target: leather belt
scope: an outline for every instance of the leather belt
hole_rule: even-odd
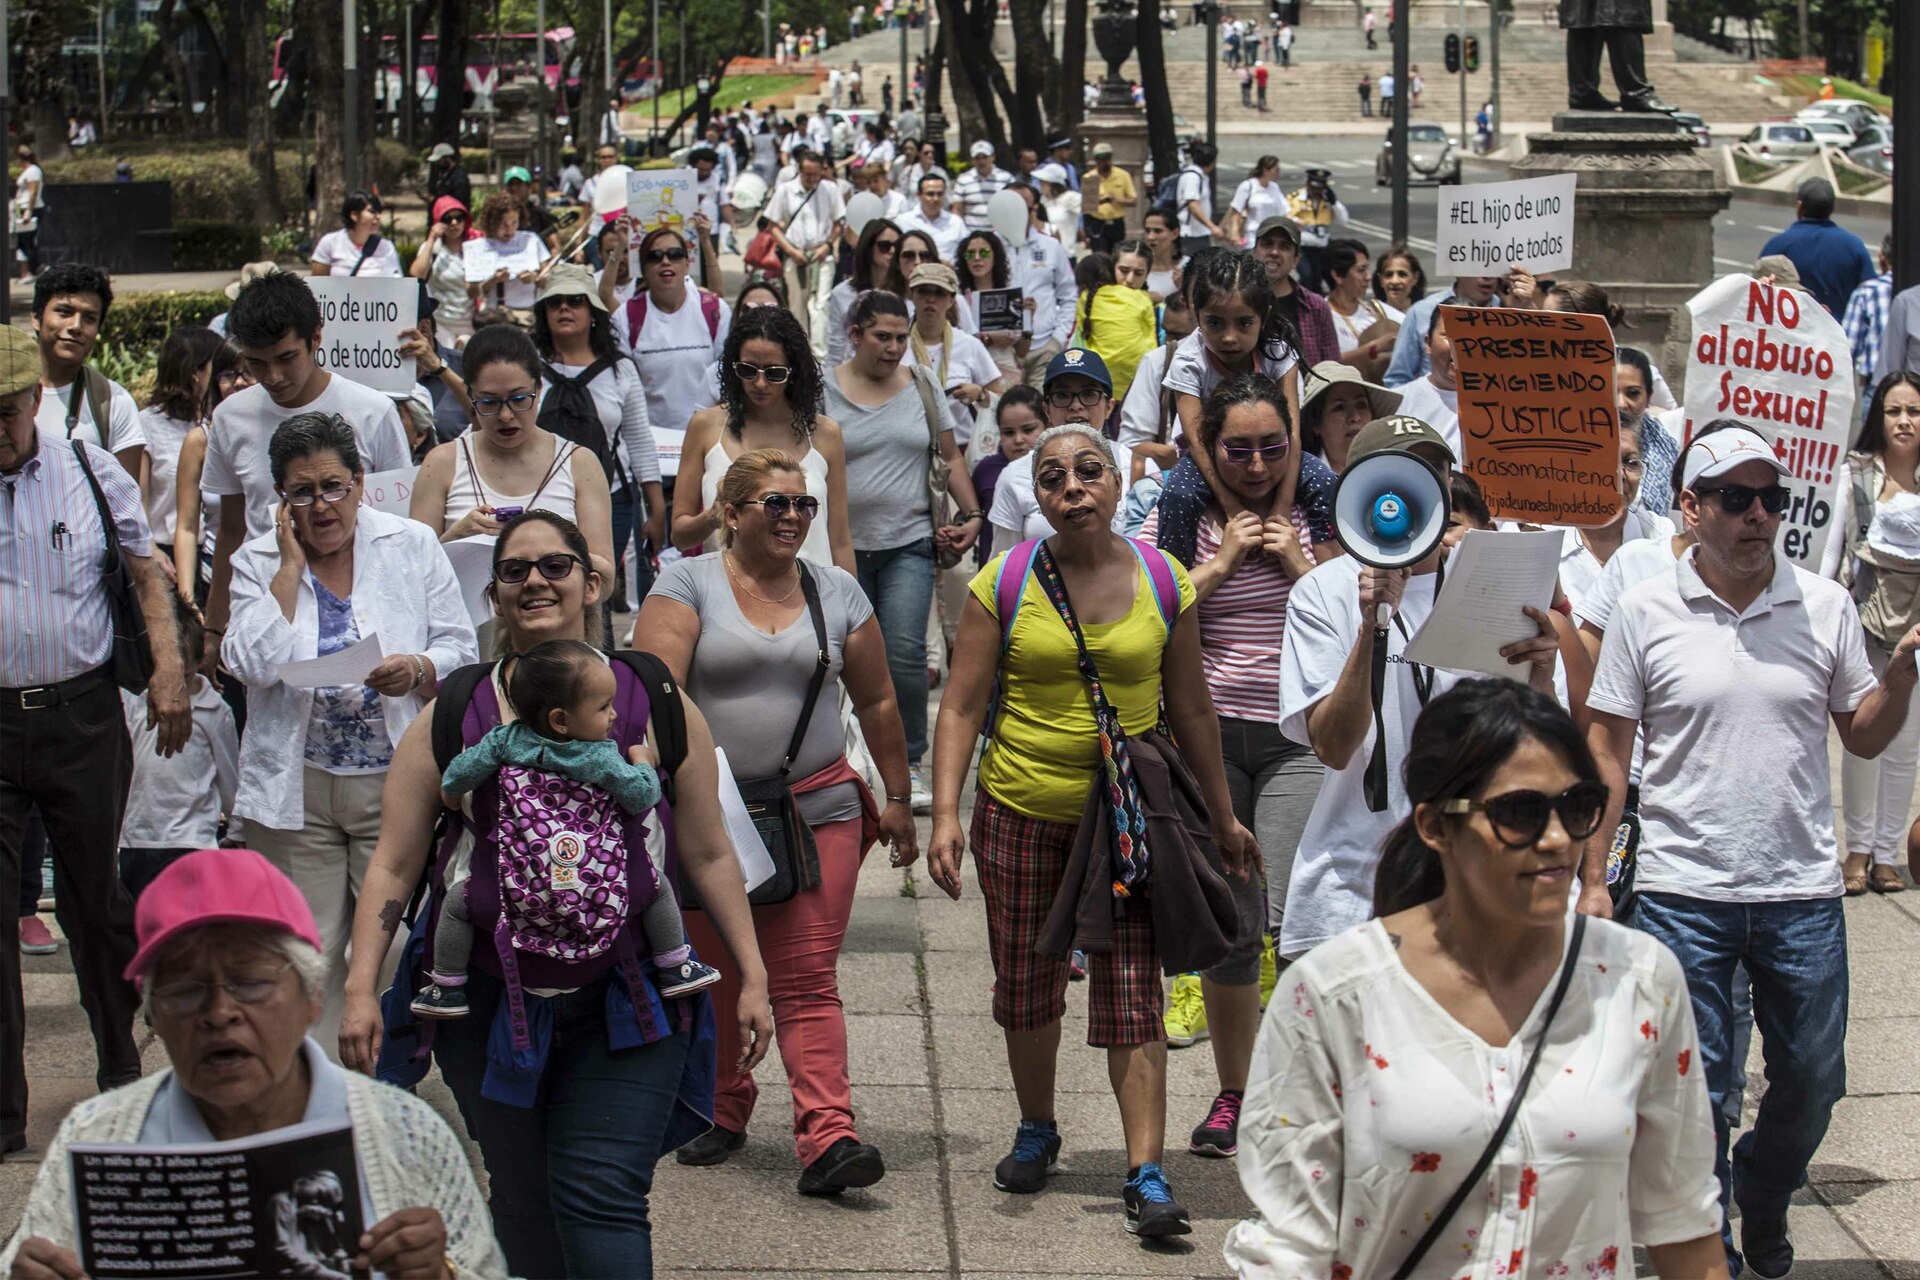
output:
[[[106,670],[101,669],[62,681],[24,688],[0,688],[0,711],[36,711],[56,708],[94,691],[103,684],[112,685],[111,677]]]

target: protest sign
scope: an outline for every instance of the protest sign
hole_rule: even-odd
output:
[[[978,330],[983,333],[1002,332],[1017,332],[1023,329],[1026,321],[1021,288],[980,290],[973,298],[977,309]]]
[[[677,231],[684,237],[690,253],[686,276],[694,281],[700,278],[698,263],[698,238],[690,221],[698,210],[697,175],[692,168],[629,171],[627,179],[627,213],[631,223],[629,253],[636,256],[630,263],[632,279],[639,281],[640,269],[637,253],[642,240],[655,229],[668,228]]]
[[[1714,418],[1737,418],[1767,437],[1792,473],[1786,481],[1792,495],[1781,526],[1779,549],[1793,564],[1816,569],[1832,529],[1843,461],[1849,444],[1855,396],[1849,341],[1837,321],[1808,294],[1734,274],[1713,282],[1687,302],[1694,336],[1688,365],[1683,415],[1685,442]]]
[[[363,277],[308,277],[307,283],[319,303],[322,320],[322,339],[314,355],[317,366],[382,393],[405,394],[416,383],[415,360],[399,353],[399,333],[416,325],[419,312],[419,282],[407,277]]]
[[[80,1266],[93,1280],[126,1280],[164,1275],[216,1280],[348,1274],[364,1227],[359,1175],[351,1127],[317,1122],[231,1142],[189,1145],[72,1145],[69,1150]]]
[[[1618,515],[1621,507],[1619,426],[1614,395],[1615,342],[1604,317],[1569,313],[1446,306],[1440,308],[1454,360],[1464,471],[1479,484],[1493,515],[1533,523],[1602,527]]]
[[[541,265],[541,251],[543,247],[537,239],[530,236],[511,242],[495,242],[483,236],[465,242],[462,249],[466,281],[470,283],[483,283],[491,280],[499,269],[507,269],[511,280],[523,272],[538,270]]]
[[[1569,269],[1573,265],[1572,252],[1576,175],[1567,174],[1505,182],[1437,188],[1437,276],[1503,275],[1515,267],[1531,273]]]
[[[363,479],[361,505],[403,517],[409,516],[412,491],[419,468],[416,466],[366,474]]]

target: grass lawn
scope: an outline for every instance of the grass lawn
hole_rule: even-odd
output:
[[[813,77],[800,75],[752,74],[725,77],[713,96],[712,105],[715,110],[730,110],[751,102],[757,104],[776,99],[784,101],[797,93],[810,87]],[[689,105],[696,95],[690,88],[664,94],[660,101],[660,113],[663,121],[677,115],[684,105]],[[645,100],[633,104],[629,109],[651,116],[652,102]]]
[[[1890,116],[1892,109],[1892,100],[1890,96],[1878,93],[1854,82],[1834,76],[1833,83],[1836,97],[1863,101]],[[1820,77],[1811,74],[1780,77],[1777,81],[1783,93],[1816,99],[1820,91]]]

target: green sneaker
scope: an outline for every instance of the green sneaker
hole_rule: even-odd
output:
[[[1183,974],[1174,979],[1168,1009],[1163,1019],[1167,1042],[1171,1047],[1187,1047],[1209,1037],[1201,979],[1197,974]]]

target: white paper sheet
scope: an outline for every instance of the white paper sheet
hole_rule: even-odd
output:
[[[757,831],[737,784],[724,750],[716,747],[719,769],[718,793],[726,829],[742,871],[746,889],[749,893],[772,877],[775,869],[770,855]]]
[[[1565,531],[1551,530],[1517,532],[1470,530],[1447,561],[1441,592],[1429,617],[1404,652],[1408,661],[1454,672],[1486,674],[1524,680],[1528,669],[1512,664],[1498,652],[1503,647],[1537,634],[1537,624],[1522,611],[1525,605],[1545,610],[1551,605]]]
[[[473,626],[477,628],[494,617],[491,607],[485,599],[484,591],[490,580],[496,535],[482,534],[442,544],[454,569]]]
[[[279,665],[278,673],[283,683],[296,688],[320,688],[363,684],[366,679],[386,658],[378,632],[366,636],[344,650],[310,659],[290,661]]]

